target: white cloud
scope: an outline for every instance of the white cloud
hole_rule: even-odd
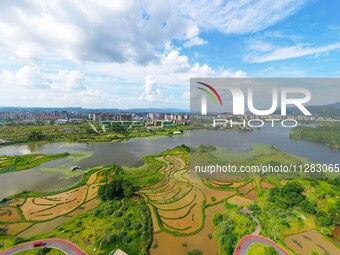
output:
[[[139,99],[143,101],[149,101],[151,102],[156,101],[160,101],[161,97],[160,96],[160,91],[157,84],[155,77],[151,75],[147,75],[145,78],[145,83],[143,87],[144,88],[144,92],[140,95]]]
[[[108,1],[101,0],[81,1],[74,0],[66,1],[52,1],[24,0],[19,3],[11,1],[3,4],[0,10],[0,51],[5,52],[11,56],[35,63],[46,57],[53,57],[70,59],[76,62],[90,61],[101,62],[115,62],[119,63],[128,62],[143,64],[158,59],[160,49],[164,49],[172,40],[186,41],[199,34],[199,27],[191,20],[177,12],[168,10],[175,10],[176,3],[163,3],[144,1]]]
[[[316,54],[330,51],[340,49],[340,43],[335,43],[333,44],[316,47],[312,47],[302,44],[300,44],[292,46],[277,48],[272,51],[268,53],[263,54],[255,53],[249,53],[246,57],[245,55],[244,61],[251,63],[261,63],[265,62],[281,60],[288,59],[305,56],[310,55],[314,55]]]
[[[202,28],[208,30],[218,30],[224,33],[233,33],[240,34],[258,31],[266,28],[278,22],[295,13],[307,1],[303,0],[279,0],[281,1],[263,0],[227,1],[219,0],[213,1],[209,0],[193,1],[187,0],[185,1],[181,1],[180,8],[185,14],[189,16]]]
[[[207,41],[204,40],[198,37],[192,37],[194,38],[190,38],[187,42],[186,40],[183,44],[183,46],[188,48],[194,46],[198,46],[202,45],[207,44]]]
[[[332,24],[334,25],[330,25],[329,24],[328,29],[338,31],[336,30],[340,30],[340,25],[336,25]]]
[[[247,40],[248,49],[251,50],[263,52],[269,51],[273,49],[274,47],[270,42],[262,41],[264,40],[254,39],[252,38]]]
[[[42,72],[37,68],[32,66],[22,66],[18,71],[14,73],[7,70],[3,71],[3,72],[0,76],[0,78],[4,86],[9,86],[13,88],[15,86],[21,86],[29,88],[47,89],[49,88],[51,84],[51,80],[48,76],[48,75]]]
[[[85,88],[85,86],[83,84],[85,77],[83,73],[79,71],[71,70],[73,71],[60,71],[58,75],[59,81],[60,79],[61,86],[59,86],[60,89],[64,89],[68,91],[77,90],[84,90]]]
[[[47,58],[70,59],[78,63],[86,61],[123,63],[127,62],[143,64],[159,60],[160,52],[168,47],[174,41],[185,47],[207,44],[208,43],[199,37],[201,31],[217,30],[223,33],[247,33],[262,30],[295,13],[304,4],[305,0],[283,0],[274,2],[270,0],[223,1],[219,0],[185,1],[181,0],[156,2],[144,0],[135,0],[115,1],[95,0],[81,1],[75,0],[59,1],[23,0],[19,1],[7,1],[2,4],[0,11],[0,52],[16,58],[35,63]]]
[[[161,58],[161,65],[167,73],[172,72],[176,73],[180,72],[184,72],[188,71],[190,67],[188,58],[185,56],[181,56],[179,52],[175,50],[172,50],[171,52],[167,54],[163,54]]]

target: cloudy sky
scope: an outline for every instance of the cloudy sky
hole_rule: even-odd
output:
[[[339,61],[340,57],[340,2],[335,0],[282,0],[278,1],[266,0],[200,0],[196,1],[176,0],[169,1],[119,0],[14,0],[0,2],[0,106],[42,106],[46,107],[79,106],[89,108],[128,108],[165,107],[189,108],[189,77],[340,77]]]

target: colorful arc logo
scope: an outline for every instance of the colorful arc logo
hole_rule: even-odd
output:
[[[211,85],[201,82],[197,82],[197,83],[206,87],[207,89],[199,87],[195,87],[203,91],[208,95],[209,95],[212,100],[213,100],[214,104],[218,104],[217,103],[216,97],[222,107],[222,102],[221,98],[219,94]],[[207,104],[206,95],[202,95],[201,109],[201,113],[202,115],[206,115],[207,113]]]

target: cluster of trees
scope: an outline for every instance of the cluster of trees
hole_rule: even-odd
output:
[[[133,186],[131,182],[127,180],[120,176],[115,176],[112,181],[104,185],[99,188],[98,193],[99,198],[103,201],[113,200],[115,199],[130,198],[133,193]]]
[[[334,147],[339,148],[340,146],[340,128],[339,130],[340,125],[336,124],[332,123],[334,124],[314,127],[301,126],[293,128],[293,133],[290,134],[290,137],[296,139],[301,139],[317,141],[318,142],[328,144]]]
[[[213,223],[215,227],[215,236],[216,236],[220,246],[224,253],[222,254],[232,255],[236,246],[238,241],[245,235],[250,234],[255,228],[255,224],[249,216],[244,215],[239,212],[237,207],[235,208],[229,208],[222,214],[219,213],[215,215],[213,219]],[[230,206],[227,203],[226,206]]]
[[[301,203],[301,202],[305,200],[305,196],[303,194],[304,189],[300,183],[294,181],[293,182],[289,182],[280,189],[280,188],[276,187],[274,188],[269,191],[268,200],[273,203],[284,209],[290,208]]]
[[[280,189],[276,187],[269,191],[268,200],[273,203],[275,203],[279,208],[287,209],[295,206],[299,206],[302,211],[316,216],[316,219],[319,225],[324,227],[329,226],[340,221],[338,214],[338,212],[340,209],[340,202],[336,203],[334,208],[330,208],[327,212],[322,210],[318,210],[316,203],[311,201],[303,195],[304,189],[300,183],[293,181],[288,183]],[[337,182],[334,178],[331,182]]]
[[[45,138],[44,134],[40,131],[33,131],[29,133],[28,137],[28,141],[30,142],[43,141]]]

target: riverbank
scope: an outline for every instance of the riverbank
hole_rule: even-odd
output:
[[[291,133],[290,134],[290,138],[295,139],[300,139],[312,141],[326,145],[336,149],[340,149],[340,123],[327,123],[317,126],[310,127],[308,126],[301,126],[293,128]]]
[[[99,126],[95,128],[100,132],[95,132],[93,128],[88,124],[81,124],[77,125],[34,125],[20,126],[16,125],[12,126],[0,126],[0,138],[7,142],[1,145],[16,144],[26,144],[32,142],[70,142],[68,143],[77,142],[85,143],[98,142],[118,142],[126,140],[126,139],[142,137],[163,136],[175,136],[182,135],[185,130],[189,130],[191,126],[179,126],[162,128],[152,129],[136,129],[124,130],[119,132],[109,131],[104,132],[100,130]]]
[[[31,154],[12,156],[0,156],[0,174],[1,174],[20,171],[36,167],[46,162],[59,159],[64,158],[70,155],[68,152],[64,152],[66,153],[52,154]]]

